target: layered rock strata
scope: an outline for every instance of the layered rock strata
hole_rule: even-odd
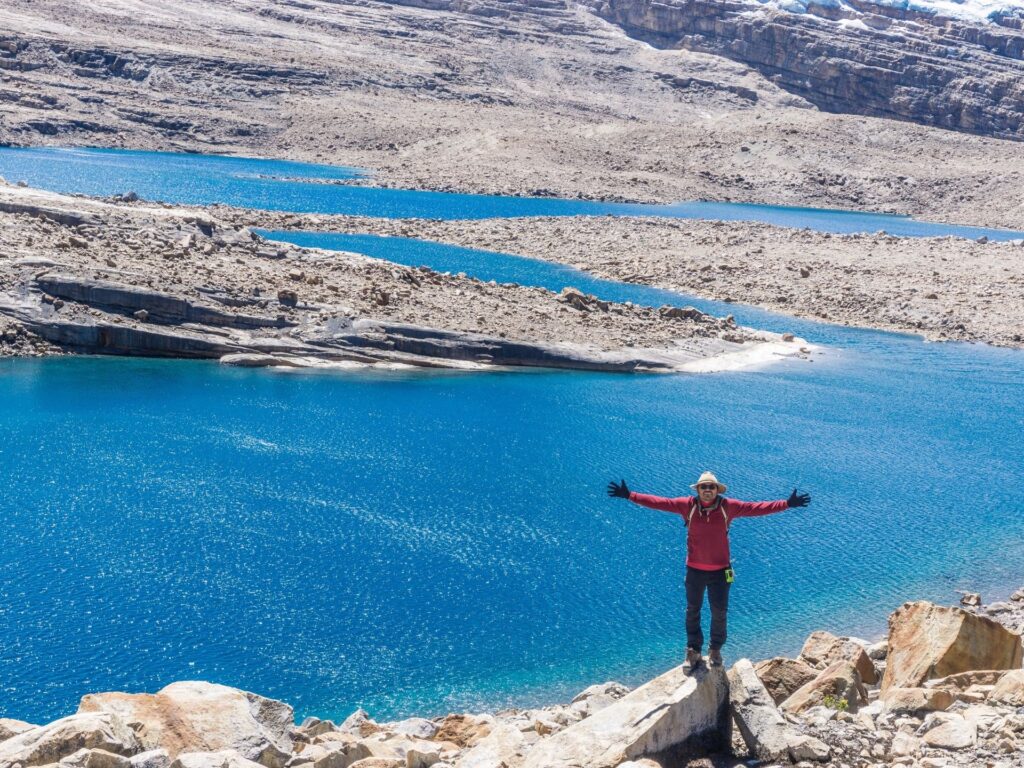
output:
[[[796,13],[740,0],[588,0],[594,11],[633,35],[657,45],[716,54],[752,66],[775,83],[826,111],[892,118],[945,128],[1019,140],[1024,139],[1024,35],[1017,17],[995,16],[992,21],[980,23],[895,6],[868,2],[807,4],[805,12]]]

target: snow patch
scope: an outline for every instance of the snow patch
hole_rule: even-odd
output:
[[[978,23],[990,22],[995,16],[1006,13],[1024,15],[1024,0],[867,0],[877,6],[919,13],[953,18]],[[843,9],[855,16],[862,14],[843,0],[750,0],[751,3],[792,13],[807,13],[811,6]],[[842,20],[840,24],[849,28],[861,29],[863,27],[842,23],[854,20]]]

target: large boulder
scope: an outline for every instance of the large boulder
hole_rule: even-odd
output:
[[[864,645],[847,637],[838,637],[826,631],[815,631],[807,638],[798,657],[813,668],[821,670],[838,661],[849,661],[856,667],[863,683],[872,685],[878,682],[878,674],[873,662],[869,656]]]
[[[794,692],[817,676],[818,671],[803,661],[781,657],[777,657],[759,662],[754,667],[755,671],[776,704],[780,703],[789,697]]]
[[[416,717],[386,724],[386,729],[393,733],[423,739],[431,739],[438,732],[438,726],[431,721],[424,718],[417,718]]]
[[[629,688],[617,682],[611,681],[590,686],[572,699],[570,709],[576,712],[582,717],[587,717],[614,703],[629,693]]]
[[[1021,638],[993,620],[956,608],[939,606],[925,601],[905,603],[889,617],[889,648],[886,667],[881,686],[883,691],[891,687],[920,687],[926,680],[973,670],[1020,669],[1022,661]]]
[[[328,745],[328,751],[324,754],[316,756],[312,764],[314,768],[347,768],[360,760],[372,757],[373,753],[367,744],[355,741],[341,743],[332,743]]]
[[[26,768],[54,763],[81,750],[101,749],[120,755],[131,755],[141,750],[140,742],[136,735],[120,716],[110,713],[83,713],[63,718],[22,732],[0,743],[0,768],[11,768],[16,764]]]
[[[362,737],[366,737],[381,731],[382,727],[369,717],[368,713],[364,710],[360,708],[345,719],[338,728],[338,731]]]
[[[720,668],[699,668],[691,674],[681,667],[676,667],[587,718],[541,740],[527,754],[522,768],[567,768],[581,766],[589,768],[614,768],[623,762],[649,756],[679,757],[690,751],[722,749],[730,744],[730,723],[728,703],[728,684],[725,672]]]
[[[856,712],[861,704],[866,702],[866,695],[855,666],[850,661],[837,661],[822,671],[811,681],[796,691],[780,705],[783,710],[795,714],[802,712],[814,706],[845,701],[847,710],[852,713]]]
[[[290,729],[295,725],[292,708],[286,704],[251,693],[213,683],[188,681],[173,683],[155,694],[102,693],[84,696],[79,707],[79,713],[103,712],[115,714],[133,727],[145,749],[166,748],[172,760],[182,753],[219,753],[225,750],[236,750],[242,759],[259,763],[268,768],[283,768],[291,753]]]
[[[1015,707],[1024,707],[1024,668],[1007,672],[996,682],[988,697],[989,701]]]

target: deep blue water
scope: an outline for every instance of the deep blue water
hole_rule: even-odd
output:
[[[358,169],[244,158],[117,150],[0,147],[0,175],[11,181],[25,180],[32,186],[68,193],[111,195],[134,191],[143,198],[186,204],[224,203],[244,207],[314,213],[333,213],[398,218],[475,219],[497,217],[595,215],[632,215],[757,221],[789,227],[806,227],[837,233],[885,231],[895,235],[916,236],[955,235],[974,238],[984,235],[995,241],[1022,238],[1024,232],[933,223],[897,216],[846,211],[736,203],[684,202],[668,205],[609,203],[564,199],[473,195],[353,186],[319,181],[352,179],[362,174]]]
[[[735,523],[732,536],[738,579],[732,594],[729,658],[794,653],[813,628],[876,635],[891,610],[908,598],[952,601],[959,586],[996,598],[1024,582],[1023,354],[975,345],[927,344],[909,336],[843,328],[599,281],[580,288],[641,303],[686,303],[735,313],[738,321],[794,332],[831,346],[813,362],[788,361],[760,371],[698,376],[636,376],[556,372],[310,374],[239,370],[201,362],[88,358],[0,361],[0,469],[6,481],[0,532],[0,715],[43,721],[71,712],[81,694],[99,690],[153,691],[176,679],[207,679],[285,699],[302,715],[342,718],[359,705],[379,718],[559,700],[604,678],[635,683],[681,660],[683,528],[678,518],[605,497],[604,483],[624,476],[635,490],[681,495],[701,470],[715,469],[738,498],[780,498],[797,485],[815,497],[810,509]],[[411,241],[364,239],[333,244],[493,279],[551,285],[584,278],[540,262]]]

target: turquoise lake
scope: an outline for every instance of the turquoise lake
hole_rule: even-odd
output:
[[[887,614],[906,599],[955,600],[954,588],[978,589],[991,600],[1024,583],[1024,464],[1024,354],[977,345],[927,344],[912,336],[838,327],[593,278],[543,262],[410,240],[290,233],[288,239],[523,284],[571,284],[616,300],[694,305],[825,345],[824,354],[755,371],[697,376],[612,375],[558,372],[297,374],[231,369],[204,362],[99,358],[0,361],[0,469],[7,482],[0,539],[0,715],[42,722],[72,712],[82,694],[102,690],[152,691],[179,679],[208,679],[286,700],[302,715],[342,718],[361,705],[377,718],[555,702],[606,678],[635,683],[682,660],[684,527],[675,517],[606,498],[606,481],[625,477],[635,490],[683,495],[701,470],[714,469],[739,499],[782,498],[796,485],[814,495],[810,509],[735,523],[732,534],[738,580],[732,593],[727,659],[796,653],[806,634],[817,628],[872,637],[883,630]],[[126,187],[115,153],[74,153],[76,168],[50,187],[181,199],[181,185],[159,190],[160,165],[181,159],[149,154]],[[234,196],[236,184],[284,184],[264,178],[327,172],[290,166],[272,171],[260,161],[187,158]],[[20,165],[23,151],[0,150],[0,176],[33,180]],[[304,194],[336,194],[335,185],[300,184]],[[139,176],[149,174],[156,192],[144,193]]]

